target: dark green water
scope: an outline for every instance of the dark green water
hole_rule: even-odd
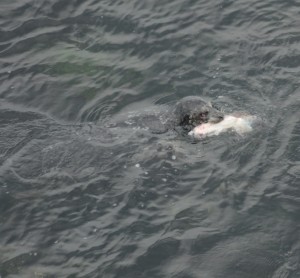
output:
[[[0,277],[45,277],[156,278],[160,277],[193,278],[300,278],[300,161],[300,90],[300,4],[296,1],[259,1],[109,0],[105,1],[79,0],[0,0],[0,246]],[[163,110],[181,98],[190,95],[202,96],[216,103],[225,111],[245,110],[264,119],[265,126],[242,138],[229,133],[194,144],[173,132],[158,135],[136,128],[108,127],[108,123],[117,119],[126,121],[126,116],[134,112]]]

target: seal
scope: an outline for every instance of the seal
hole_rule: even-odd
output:
[[[146,112],[139,113],[133,112],[126,121],[122,121],[116,125],[119,126],[130,126],[137,129],[147,129],[155,134],[161,134],[170,130],[174,130],[179,133],[187,133],[195,127],[204,123],[217,123],[223,120],[224,117],[223,113],[215,108],[209,103],[205,101],[200,97],[196,96],[188,96],[190,97],[185,97],[178,101],[175,105],[170,107],[162,106]]]

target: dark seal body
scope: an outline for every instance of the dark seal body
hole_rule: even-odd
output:
[[[175,105],[170,107],[162,106],[161,109],[154,109],[147,112],[139,113],[134,113],[128,117],[128,120],[120,122],[116,125],[120,127],[130,126],[136,128],[147,129],[153,133],[158,134],[164,133],[170,130],[188,132],[197,126],[203,123],[219,123],[224,117],[223,113],[211,106],[212,105],[205,101],[201,97],[191,96],[190,97],[186,97],[178,101]]]

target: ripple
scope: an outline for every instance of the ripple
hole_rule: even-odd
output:
[[[160,1],[119,0],[111,1],[37,1],[1,2],[0,32],[1,80],[0,97],[0,225],[2,252],[0,256],[0,275],[4,277],[16,276],[33,277],[63,276],[106,277],[274,277],[299,277],[298,257],[299,187],[299,117],[298,70],[299,16],[296,2],[270,1],[266,3],[259,1]],[[250,136],[242,138],[229,133],[194,144],[172,131],[164,134],[152,134],[138,122],[133,127],[125,123],[131,115],[141,116],[151,112],[164,118],[175,102],[188,95],[200,96],[211,101],[225,113],[242,110],[261,118],[261,123]]]

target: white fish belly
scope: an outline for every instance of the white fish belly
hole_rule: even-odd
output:
[[[255,119],[255,116],[246,116],[238,117],[231,115],[226,115],[222,121],[218,123],[215,124],[211,123],[202,124],[196,127],[191,131],[190,130],[189,135],[195,137],[199,137],[199,138],[207,136],[218,135],[221,133],[228,131],[234,131],[241,135],[252,131],[252,127],[251,125]]]

